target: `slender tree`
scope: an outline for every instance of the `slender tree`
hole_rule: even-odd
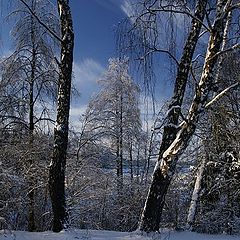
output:
[[[67,215],[66,211],[65,188],[65,169],[67,153],[68,139],[69,120],[70,100],[71,86],[72,70],[73,58],[74,36],[72,20],[71,13],[68,0],[58,0],[57,2],[60,19],[61,33],[61,51],[59,67],[58,97],[57,104],[57,114],[56,123],[54,129],[54,146],[52,160],[50,165],[49,180],[49,190],[52,202],[53,216],[53,231],[57,232],[61,231],[66,223]]]
[[[142,231],[157,231],[159,228],[166,194],[174,174],[178,158],[187,146],[195,130],[198,119],[205,107],[210,105],[221,96],[221,94],[208,104],[207,103],[213,89],[214,83],[213,79],[214,69],[218,67],[218,56],[226,52],[233,50],[240,46],[238,44],[234,45],[227,50],[221,51],[221,46],[223,42],[223,35],[227,17],[229,12],[235,9],[239,6],[231,1],[224,1],[220,0],[212,8],[206,9],[208,1],[197,1],[194,14],[190,12],[186,2],[182,1],[165,2],[160,0],[158,1],[144,1],[140,8],[140,11],[136,11],[132,18],[133,26],[128,33],[131,45],[133,38],[138,40],[135,53],[143,63],[146,79],[149,80],[149,68],[151,71],[155,59],[152,57],[154,53],[163,53],[168,55],[177,65],[177,70],[174,87],[174,93],[164,122],[164,126],[158,159],[153,175],[153,179],[144,208],[139,227]],[[159,15],[168,13],[173,14],[181,14],[188,16],[192,19],[190,30],[186,41],[184,45],[180,62],[170,50],[165,49],[161,49],[161,38],[158,26]],[[204,64],[199,83],[192,71],[192,63],[195,50],[200,38],[205,32],[209,32],[210,36]],[[190,71],[196,84],[195,95],[189,106],[188,113],[184,116],[182,107]],[[214,20],[211,9],[216,9]],[[180,118],[184,121],[179,125]],[[207,22],[204,20],[205,14]],[[238,86],[236,84],[230,88]]]
[[[58,232],[62,230],[67,220],[65,194],[65,171],[67,152],[68,139],[69,121],[70,100],[71,90],[72,67],[73,63],[74,36],[71,12],[69,5],[69,0],[58,0],[57,2],[60,21],[61,37],[50,27],[41,20],[38,15],[34,13],[27,3],[23,0],[19,0],[24,4],[39,23],[41,25],[47,30],[50,35],[60,42],[61,48],[60,61],[57,61],[59,65],[58,95],[57,106],[57,116],[54,129],[54,143],[52,160],[50,164],[49,177],[49,190],[52,203],[53,215],[53,231]]]
[[[136,141],[138,136],[141,132],[140,112],[138,106],[139,91],[137,86],[133,82],[128,73],[128,59],[109,59],[109,68],[103,75],[100,81],[102,89],[92,100],[89,104],[85,117],[86,121],[85,131],[82,138],[89,139],[89,143],[98,141],[98,143],[105,142],[112,151],[115,156],[116,166],[116,170],[119,186],[118,190],[122,190],[123,180],[123,175],[124,159],[129,157],[131,176],[133,176],[133,145],[136,145]]]
[[[181,108],[184,96],[189,73],[192,59],[202,26],[202,22],[204,18],[205,10],[206,5],[207,1],[198,1],[196,8],[195,14],[195,18],[193,18],[190,31],[187,39],[185,44],[181,60],[179,64],[175,84],[174,91],[174,95],[170,104],[167,116],[167,123],[164,129],[158,160],[161,163],[163,154],[169,147],[175,138],[176,137],[178,120],[181,112]],[[147,200],[142,217],[140,225],[140,229],[146,231],[154,231],[158,230],[164,203],[164,198],[167,192],[168,187],[172,178],[165,178],[161,170],[159,174],[154,175],[153,181],[148,195]],[[175,167],[173,165],[173,170]],[[162,185],[160,188],[160,184]]]
[[[3,75],[3,80],[6,84],[6,87],[12,92],[8,92],[10,99],[8,107],[13,110],[11,115],[8,110],[3,117],[5,123],[11,127],[11,123],[15,124],[17,120],[27,128],[28,134],[29,148],[32,155],[26,161],[26,167],[28,174],[28,193],[29,203],[28,208],[29,212],[28,221],[28,230],[33,231],[36,229],[35,224],[35,192],[36,184],[34,171],[36,163],[34,160],[33,147],[35,127],[42,121],[48,118],[43,117],[47,107],[46,106],[50,99],[54,101],[56,94],[56,80],[58,76],[56,64],[54,58],[53,42],[47,34],[47,30],[40,25],[39,23],[23,4],[18,4],[15,11],[11,15],[17,19],[12,32],[15,45],[15,50],[13,54],[3,61],[4,68]],[[30,10],[42,17],[42,21],[49,21],[51,18],[54,26],[53,10],[47,6],[46,1],[40,1],[32,0],[28,2]]]

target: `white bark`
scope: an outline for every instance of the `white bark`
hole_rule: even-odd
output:
[[[237,87],[240,83],[238,82],[228,87],[215,96],[215,97],[206,104],[205,107],[206,108],[210,107],[211,105],[222,97],[230,90],[233,88]]]
[[[196,212],[197,206],[198,201],[200,192],[201,190],[201,184],[203,176],[205,166],[206,162],[206,158],[204,157],[202,160],[201,164],[198,170],[198,172],[195,183],[194,189],[192,195],[192,197],[189,209],[187,219],[187,224],[186,228],[189,230],[192,230],[192,225],[195,219]]]

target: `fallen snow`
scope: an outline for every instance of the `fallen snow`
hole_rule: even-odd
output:
[[[240,239],[240,236],[218,235],[213,235],[201,234],[190,232],[180,232],[166,231],[160,234],[142,234],[138,232],[127,233],[125,232],[103,231],[95,230],[73,230],[63,231],[59,233],[47,232],[41,232],[33,233],[21,231],[15,231],[11,232],[0,230],[0,240],[78,240],[76,239],[83,240],[235,240]]]

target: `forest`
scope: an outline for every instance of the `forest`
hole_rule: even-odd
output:
[[[83,113],[79,114],[76,127],[71,126],[71,102],[76,98],[81,105],[81,94],[86,89],[77,89],[74,83],[77,73],[73,71],[76,28],[83,35],[72,15],[71,3],[78,0],[1,0],[0,4],[7,12],[2,28],[7,24],[11,27],[10,36],[14,46],[11,52],[0,56],[0,235],[15,231],[42,232],[52,230],[55,234],[70,229],[128,232],[137,231],[154,239],[171,239],[167,238],[154,238],[150,233],[160,233],[162,229],[170,229],[179,232],[236,235],[240,234],[240,44],[240,0],[130,0],[131,12],[114,28],[116,54],[109,58],[105,69],[98,77],[98,91],[93,93]],[[159,102],[161,81],[166,81],[166,91],[169,95],[168,99]],[[115,239],[106,235],[102,239]],[[79,7],[85,8],[79,0]],[[32,237],[20,239],[36,239]],[[143,239],[135,237],[130,239]]]

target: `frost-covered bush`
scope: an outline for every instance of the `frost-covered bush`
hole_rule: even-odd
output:
[[[35,140],[30,148],[29,142],[26,136],[14,136],[11,130],[8,135],[4,135],[4,141],[1,142],[0,155],[0,216],[5,218],[10,229],[27,230],[28,226],[29,196],[28,198],[29,191],[34,188],[34,205],[36,230],[40,231],[49,229],[50,223],[50,213],[49,215],[50,203],[47,190],[48,172],[48,168],[50,152],[50,143],[47,136],[35,136]],[[30,179],[32,179],[35,184],[30,187]],[[33,159],[33,163],[29,166],[29,159]]]

